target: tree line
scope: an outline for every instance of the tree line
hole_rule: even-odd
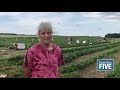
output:
[[[12,33],[0,33],[0,35],[16,35],[18,34]]]
[[[108,33],[110,34],[106,34],[105,37],[108,38],[120,38],[120,33]]]

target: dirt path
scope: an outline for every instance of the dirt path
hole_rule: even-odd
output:
[[[21,54],[25,54],[27,50],[8,50],[4,51],[0,50],[0,58],[8,57],[15,56]]]
[[[71,47],[61,48],[63,50],[69,49],[78,48],[87,47],[85,46],[79,46],[75,47]],[[90,44],[89,46],[91,46]],[[95,46],[94,44],[93,46]]]
[[[110,49],[108,49],[101,51],[92,53],[87,55],[81,56],[69,62],[66,62],[64,66],[62,67],[72,64],[76,64],[82,61],[84,61],[92,57],[93,56],[94,56],[102,52],[105,52],[109,50]]]
[[[26,52],[27,50],[15,50],[13,49],[13,50],[11,50],[5,47],[0,47],[0,60],[1,58],[7,57],[7,58],[12,56],[15,56],[20,54],[26,54]],[[66,49],[80,48],[80,47],[85,47],[85,46],[80,46],[80,47],[69,47],[69,48],[60,48],[64,50]],[[88,55],[82,56],[80,59],[84,59],[84,57],[90,56]],[[92,45],[92,46],[96,46],[96,45]],[[6,51],[2,51],[2,50],[6,50]],[[91,45],[88,45],[91,46]],[[74,60],[77,61],[77,60]],[[79,62],[79,60],[78,61]],[[78,59],[79,59],[79,58]],[[69,63],[68,64],[69,64]]]
[[[89,66],[84,69],[80,70],[80,76],[83,78],[105,78],[105,77],[109,71],[97,71],[96,68],[96,63],[93,64]],[[114,59],[114,63],[117,64],[120,60],[120,49],[119,52],[114,54],[113,55]]]

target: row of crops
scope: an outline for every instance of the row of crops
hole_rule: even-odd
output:
[[[64,55],[65,64],[68,63],[68,65],[65,65],[59,68],[61,74],[60,76],[64,78],[65,77],[72,77],[72,78],[76,77],[81,78],[79,74],[80,73],[79,70],[83,69],[96,62],[97,59],[99,59],[109,56],[107,55],[111,55],[116,52],[120,49],[120,45],[119,47],[120,42],[112,40],[112,44],[111,41],[111,39],[103,40],[103,38],[99,37],[75,37],[73,38],[74,40],[71,44],[67,44],[65,36],[54,36],[54,41],[52,42],[60,46],[62,49],[63,57]],[[10,77],[17,78],[24,77],[23,74],[22,67],[24,56],[25,55],[16,55],[18,56],[8,58],[4,58],[0,59],[0,73],[7,74],[9,75],[6,77]],[[0,47],[8,47],[12,45],[12,43],[16,42],[21,43],[25,43],[26,45],[26,49],[27,49],[35,44],[39,42],[39,40],[35,37],[0,37]],[[93,56],[88,59],[75,63],[70,64],[67,62],[71,62],[73,61],[77,58],[85,55],[95,53],[95,52],[99,52],[101,53],[97,54]],[[116,65],[115,66],[115,71],[108,74],[107,77],[107,78],[114,77],[120,77],[120,63]],[[79,39],[80,41],[80,43],[78,44],[74,42],[75,41]],[[85,44],[82,43],[83,39],[84,40],[88,42]],[[92,45],[89,45],[90,42],[92,42]],[[103,51],[105,50],[107,50],[108,51]]]
[[[106,78],[120,78],[120,62],[116,65],[115,66],[114,71],[111,72],[107,74]]]
[[[95,46],[97,45],[93,46],[91,46],[88,48],[89,47],[85,48],[86,47],[73,49],[68,49],[69,52],[67,52],[67,50],[63,50],[64,54],[63,52],[65,62],[67,62],[71,61],[76,58],[87,54],[91,54],[91,53],[100,51],[111,48],[115,47],[119,45],[119,43],[110,43],[112,44],[107,44],[99,45]],[[64,52],[66,51],[66,53]],[[70,52],[70,50],[71,50],[71,51]]]
[[[58,45],[62,48],[71,47],[86,46],[90,44],[88,43],[92,43],[93,45],[97,44],[108,43],[110,42],[109,38],[107,41],[105,40],[101,37],[95,37],[83,36],[79,37],[81,36],[77,37],[75,36],[71,37],[73,38],[73,40],[71,44],[67,44],[66,37],[67,36],[53,36],[54,40],[53,38],[53,43],[57,44]],[[30,37],[1,37],[0,35],[0,47],[9,47],[13,45],[13,43],[25,43],[26,47],[26,49],[30,48],[32,46],[37,43],[39,43],[39,40],[36,36],[32,37],[34,36]],[[79,40],[80,42],[81,43],[76,43],[76,40]],[[84,43],[83,45],[82,41],[86,41],[85,45]]]
[[[98,59],[105,58],[113,54],[114,53],[118,52],[119,49],[120,51],[120,46],[119,45],[116,47],[112,48],[105,52],[102,52],[92,57],[91,57],[88,59],[84,61],[79,62],[81,63],[66,65],[68,66],[64,66],[60,68],[60,69],[61,74],[62,72],[61,77],[65,78],[63,77],[70,77],[74,78],[75,77],[79,78],[80,76],[80,70],[84,69],[85,68],[94,63],[96,63],[97,58]],[[120,64],[120,61],[119,64],[115,65],[115,69],[113,72],[107,73],[109,74],[105,77],[108,78],[119,78],[120,76],[120,66],[119,68]]]
[[[108,43],[96,45],[89,46],[79,47],[68,49],[64,49],[62,50],[64,57],[65,62],[66,62],[70,61],[69,62],[80,56],[81,56],[95,52],[98,52],[106,49],[110,49],[106,52],[100,53],[90,58],[89,59],[76,64],[71,64],[64,67],[64,66],[60,68],[61,76],[62,77],[80,77],[77,72],[77,71],[86,67],[93,63],[95,63],[97,59],[102,58],[113,53],[118,51],[120,47],[119,46],[120,43],[118,42],[116,43]],[[9,58],[3,59],[0,60],[0,69],[1,67],[0,72],[3,73],[7,73],[8,75],[8,77],[25,77],[23,76],[22,65],[24,57],[24,55],[17,55],[19,56]],[[112,75],[111,73],[109,76],[109,78],[111,74]]]

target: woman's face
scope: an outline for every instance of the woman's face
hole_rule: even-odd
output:
[[[41,30],[39,33],[39,38],[40,38],[42,43],[48,44],[52,42],[52,36],[53,38],[52,33],[53,35],[52,31],[48,30]]]

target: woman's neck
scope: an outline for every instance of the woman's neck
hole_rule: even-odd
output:
[[[48,48],[51,46],[51,43],[47,43],[49,44],[44,44],[45,47]]]
[[[46,43],[48,44],[44,43],[43,42],[43,46],[47,49],[51,49],[52,47],[52,43]]]

